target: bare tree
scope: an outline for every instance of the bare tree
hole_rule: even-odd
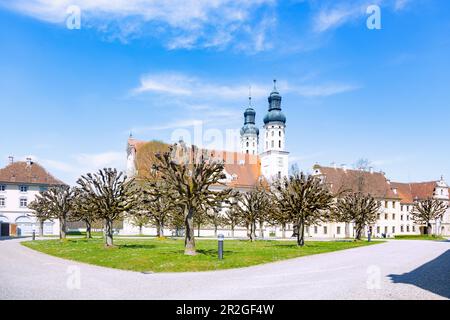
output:
[[[59,219],[60,231],[60,239],[66,239],[67,223],[72,208],[73,190],[68,186],[59,186],[57,187],[53,187],[44,192],[41,193],[36,196],[36,200],[31,204],[31,208],[37,212],[41,212],[45,216],[49,218]]]
[[[241,195],[239,194],[238,193],[230,203],[224,214],[224,222],[225,224],[230,226],[231,231],[231,235],[234,239],[235,235],[235,227],[239,225],[242,221],[242,217],[240,213],[239,202]]]
[[[300,247],[304,245],[305,225],[313,225],[325,221],[329,218],[325,213],[331,209],[333,204],[333,196],[317,177],[300,173],[279,180],[274,184],[273,197],[279,210],[286,214],[293,223],[296,231],[297,243]]]
[[[137,210],[131,215],[130,220],[129,220],[132,225],[139,228],[139,235],[143,235],[143,227],[144,227],[150,224],[150,219],[146,214],[144,211],[141,211]]]
[[[239,208],[241,215],[243,221],[247,227],[248,232],[248,236],[251,242],[256,240],[256,225],[262,221],[267,217],[269,213],[272,209],[272,207],[268,192],[261,186],[257,186],[255,189],[245,193],[243,193],[240,199],[240,204]]]
[[[95,212],[95,208],[89,200],[89,195],[85,191],[80,188],[74,188],[74,193],[72,209],[71,216],[71,220],[79,221],[83,221],[86,226],[86,239],[92,239],[92,234],[91,232],[93,223],[95,223],[97,217],[97,213]]]
[[[49,212],[44,200],[42,198],[38,198],[31,202],[28,206],[28,208],[34,211],[35,216],[39,223],[39,235],[42,236],[44,235],[44,222],[52,217],[51,213]]]
[[[165,180],[171,192],[172,201],[183,208],[185,225],[185,255],[196,255],[195,245],[194,224],[195,217],[199,211],[202,204],[208,207],[215,207],[217,202],[224,202],[232,193],[231,189],[212,190],[210,187],[224,185],[221,181],[227,177],[223,172],[224,166],[223,162],[213,160],[194,146],[188,148],[182,144],[176,144],[171,147],[169,152],[156,155],[157,161],[154,167],[163,180]]]
[[[370,195],[359,192],[353,192],[346,195],[338,200],[335,209],[335,219],[338,221],[349,223],[353,222],[355,226],[355,239],[360,241],[363,234],[364,228],[375,223],[377,219],[377,214],[381,204]]]
[[[428,198],[424,200],[419,200],[415,201],[411,214],[414,221],[417,224],[425,225],[425,230],[426,234],[430,234],[431,221],[436,221],[440,219],[447,210],[447,205],[443,201],[436,199],[432,198]]]
[[[132,195],[132,187],[133,180],[128,180],[126,176],[121,172],[119,173],[116,169],[106,168],[95,174],[89,173],[78,180],[77,183],[86,194],[88,204],[93,208],[97,218],[104,220],[105,230],[105,246],[113,246],[113,222],[118,219],[126,212],[135,206],[136,197]]]

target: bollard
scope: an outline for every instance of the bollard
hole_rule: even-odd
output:
[[[371,242],[371,232],[369,232],[368,235],[368,242]]]
[[[34,241],[36,238],[36,234],[34,229],[32,235],[32,240]]]
[[[222,260],[223,258],[224,240],[224,236],[223,234],[219,234],[218,237],[218,254],[219,260]]]

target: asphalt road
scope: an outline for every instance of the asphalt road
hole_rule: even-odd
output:
[[[147,274],[103,268],[52,257],[32,250],[20,245],[19,240],[1,240],[0,245],[0,299],[173,299],[177,300],[192,299],[242,299],[246,300],[275,299],[450,299],[450,241],[444,242],[409,240],[394,240],[378,245],[300,258],[247,268],[212,272],[193,273]]]

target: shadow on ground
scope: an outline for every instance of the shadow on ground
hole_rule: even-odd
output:
[[[450,250],[447,251],[435,259],[430,261],[427,263],[410,272],[399,275],[388,275],[394,283],[400,283],[411,284],[436,294],[450,299]]]

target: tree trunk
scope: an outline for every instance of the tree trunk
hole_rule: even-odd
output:
[[[197,225],[197,234],[198,232],[197,236],[200,237],[201,225],[199,222]]]
[[[91,229],[91,222],[87,220],[85,221],[86,227],[86,237],[87,239],[91,239],[92,238]]]
[[[235,231],[234,233],[235,229],[235,228],[234,224],[231,224],[231,237],[234,238],[235,236]]]
[[[250,224],[250,241],[252,242],[256,240],[256,223],[255,221]]]
[[[159,225],[159,230],[160,228],[159,234],[160,232],[159,237],[164,237],[164,224],[162,221]]]
[[[45,220],[41,219],[39,221],[39,236],[42,237],[44,236],[44,221]]]
[[[361,240],[363,227],[359,225],[356,225],[356,234],[355,239],[357,240]]]
[[[142,231],[143,227],[141,224],[139,227],[139,235],[142,235],[144,233]]]
[[[66,220],[65,218],[61,218],[59,219],[60,225],[60,239],[63,240],[61,239],[66,239]]]
[[[286,238],[286,223],[283,223],[282,226],[282,238]]]
[[[193,217],[194,213],[192,208],[189,208],[187,214],[185,214],[185,226],[186,230],[185,235],[185,255],[196,255],[195,242],[194,228],[194,224]]]
[[[265,222],[261,221],[259,222],[260,232],[260,238],[263,239],[264,239],[264,229],[263,231],[264,225],[263,227],[264,223]]]
[[[156,225],[156,236],[157,238],[161,238],[161,226],[159,222],[157,220]],[[176,231],[176,235],[178,235],[177,233]]]
[[[110,219],[106,219],[105,222],[105,244],[108,248],[109,247],[113,246],[113,221]]]
[[[218,231],[218,227],[215,223],[214,228],[214,234],[217,239]]]
[[[297,238],[297,245],[300,246],[304,246],[305,242],[304,240],[305,226],[303,221],[299,221],[298,223]]]

